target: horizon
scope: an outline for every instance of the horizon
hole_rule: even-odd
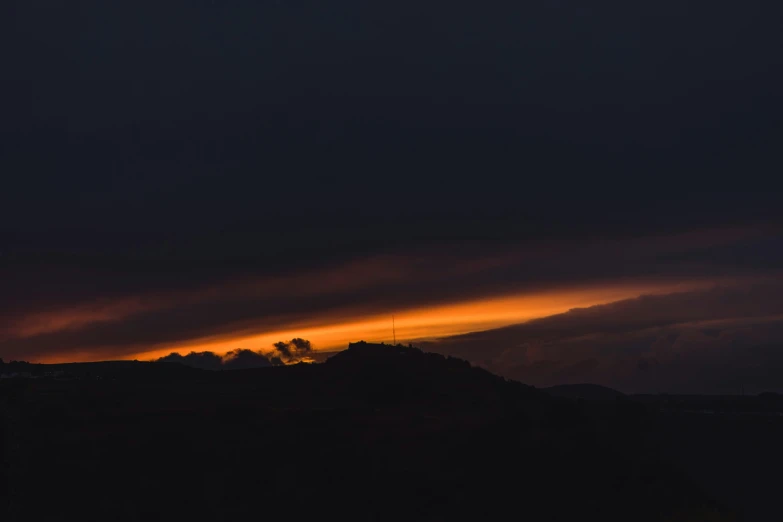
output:
[[[0,92],[11,103],[0,123],[0,170],[9,174],[0,199],[0,357],[36,361],[158,358],[173,352],[271,351],[274,344],[301,337],[315,350],[336,350],[352,339],[391,340],[393,315],[398,338],[457,355],[507,377],[539,384],[578,379],[621,386],[686,386],[692,380],[705,390],[735,386],[738,380],[755,380],[767,387],[783,372],[783,312],[775,293],[783,264],[783,208],[772,180],[783,169],[779,148],[783,105],[776,6],[766,4],[683,6],[673,0],[634,6],[505,2],[485,9],[463,1],[364,6],[351,2],[256,2],[148,4],[88,1],[81,9],[67,9],[59,0],[11,1],[9,75]]]
[[[400,324],[397,328],[404,343],[430,341],[466,334],[486,331],[562,314],[577,309],[588,308],[650,295],[668,294],[721,285],[720,281],[670,282],[605,286],[567,291],[554,291],[543,294],[489,297],[471,302],[461,302],[426,308],[414,308],[393,314]],[[303,337],[314,342],[313,351],[337,351],[358,336],[370,342],[389,342],[392,336],[392,315],[372,315],[360,321],[328,322],[311,326],[294,327],[249,336],[211,342],[195,340],[180,347],[176,345],[129,354],[130,360],[146,357],[156,358],[174,352],[183,355],[192,351],[212,351],[221,356],[235,349],[250,349],[256,351],[271,350],[274,342],[295,337]],[[88,362],[95,359],[88,356],[82,359],[77,356],[72,362]],[[57,359],[46,358],[39,362],[64,362]]]

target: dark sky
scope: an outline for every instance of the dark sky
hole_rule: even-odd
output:
[[[783,128],[782,7],[775,2],[681,1],[646,2],[510,1],[394,1],[183,0],[166,2],[6,0],[0,8],[0,100],[0,308],[0,355],[79,354],[84,345],[162,344],[254,326],[258,329],[351,308],[378,311],[625,278],[769,277],[783,259],[779,181]],[[136,319],[101,322],[96,332],[83,325],[58,328],[51,318],[81,314],[87,307],[92,315]],[[44,315],[57,338],[37,338],[19,326]],[[278,281],[277,291],[239,292],[249,281]],[[220,299],[191,297],[220,287]]]

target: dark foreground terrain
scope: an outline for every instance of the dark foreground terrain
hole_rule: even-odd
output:
[[[561,398],[493,375],[461,361],[408,348],[358,344],[321,364],[211,372],[162,363],[124,363],[82,367],[74,378],[7,379],[2,382],[3,428],[2,520],[304,520],[319,516],[339,520],[623,520],[733,520],[732,516],[673,467],[650,435],[654,416],[650,407],[624,398],[596,403]]]
[[[749,522],[778,522],[783,520],[783,507],[780,503],[781,473],[783,469],[783,394],[762,394],[750,396],[633,396],[635,401],[657,407],[655,436],[666,453],[688,476],[735,513],[738,520]]]

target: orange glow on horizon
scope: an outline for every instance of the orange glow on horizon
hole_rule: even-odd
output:
[[[529,294],[472,300],[468,302],[412,308],[395,312],[397,341],[403,343],[462,334],[506,326],[565,312],[574,308],[593,306],[636,297],[645,294],[660,294],[691,290],[709,286],[711,282],[689,282],[613,284],[596,287],[558,290]],[[364,340],[370,342],[392,342],[392,325],[391,314],[375,314],[352,320],[333,320],[327,323],[311,322],[290,325],[276,330],[257,334],[239,334],[235,336],[208,338],[168,345],[167,347],[142,352],[130,357],[148,361],[175,352],[181,353],[211,351],[220,354],[240,348],[264,352],[271,352],[273,343],[299,337],[310,340],[317,351],[334,351],[346,348],[349,342]]]

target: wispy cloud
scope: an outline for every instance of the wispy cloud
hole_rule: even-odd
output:
[[[447,338],[427,344],[427,348],[465,357],[503,374],[538,386],[582,382],[593,382],[617,387],[627,391],[693,391],[736,392],[742,382],[760,389],[783,389],[783,301],[780,297],[783,287],[779,282],[769,281],[763,284],[738,284],[655,296],[649,295],[598,306],[583,308],[509,327]]]
[[[195,274],[173,286],[153,279],[126,290],[106,289],[85,275],[89,288],[76,294],[52,292],[33,298],[23,298],[0,319],[0,356],[39,360],[70,360],[159,356],[174,350],[227,352],[241,346],[257,349],[286,338],[303,337],[314,340],[321,349],[336,349],[355,339],[390,340],[390,314],[397,314],[397,339],[410,340],[445,336],[499,327],[568,310],[652,293],[691,289],[705,285],[773,274],[767,245],[778,236],[762,229],[725,229],[623,240],[548,242],[496,246],[454,245],[360,258],[315,269],[286,271],[275,274],[238,276],[210,281]],[[24,296],[23,288],[10,285],[17,295]],[[723,264],[715,261],[716,256],[726,260]],[[69,294],[74,301],[65,307]]]

